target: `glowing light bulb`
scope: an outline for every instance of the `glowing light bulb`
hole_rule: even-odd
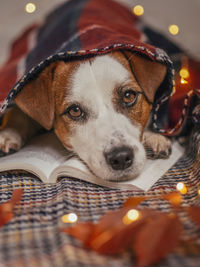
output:
[[[180,82],[182,83],[180,84],[188,84],[188,80],[187,82],[184,78],[181,78]]]
[[[67,214],[63,216],[62,217],[61,219],[63,223],[74,223],[78,220],[78,216],[74,213],[71,213]]]
[[[200,196],[200,188],[198,191],[198,195]]]
[[[133,9],[133,13],[137,16],[142,16],[144,14],[144,10],[143,6],[139,5],[136,5]]]
[[[35,12],[36,8],[36,5],[35,4],[30,2],[31,3],[27,3],[25,7],[25,11],[28,13],[32,13]]]
[[[185,79],[189,78],[190,75],[188,69],[184,68],[183,68],[179,71],[179,75],[183,78]]]
[[[171,25],[169,25],[168,29],[171,34],[173,35],[177,35],[179,32],[179,27],[177,25],[173,24]]]
[[[182,190],[184,187],[184,183],[180,182],[179,182],[176,187],[178,191]]]
[[[183,182],[179,182],[176,187],[178,191],[182,194],[186,194],[187,192],[187,188]]]
[[[130,209],[132,210],[129,210],[123,218],[122,220],[125,225],[127,225],[139,219],[140,217],[141,216],[139,211],[135,209]]]

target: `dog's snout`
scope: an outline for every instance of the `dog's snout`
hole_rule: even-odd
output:
[[[108,164],[115,170],[124,170],[131,166],[133,162],[134,155],[133,151],[130,147],[124,146],[120,147],[118,147],[113,149],[108,152],[105,153],[105,157]]]

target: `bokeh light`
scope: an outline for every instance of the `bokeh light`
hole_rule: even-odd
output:
[[[176,187],[178,191],[182,194],[186,194],[187,192],[187,188],[183,182],[179,182]]]
[[[168,30],[169,28],[169,32],[173,35],[177,35],[179,32],[179,27],[177,25],[173,24],[171,25],[169,25]]]
[[[25,7],[25,11],[28,13],[32,13],[36,11],[36,5],[35,4],[30,2],[31,3],[27,3]]]
[[[126,226],[127,225],[139,219],[140,217],[140,213],[139,211],[135,209],[130,209],[132,210],[129,210],[123,218],[123,222]]]
[[[133,13],[137,16],[142,16],[144,14],[144,10],[143,6],[139,5],[136,5],[133,9]]]
[[[190,75],[188,69],[184,68],[181,68],[180,72],[179,70],[179,74],[182,78],[186,79],[189,78]]]
[[[78,216],[74,213],[71,213],[67,214],[63,216],[62,217],[61,219],[63,223],[74,223],[78,220]]]
[[[180,79],[181,84],[188,84],[188,81],[181,77],[181,81]]]

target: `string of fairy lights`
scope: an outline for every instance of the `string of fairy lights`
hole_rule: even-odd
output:
[[[28,2],[25,6],[25,11],[30,14],[35,12],[37,9],[36,4],[32,2]],[[141,5],[135,5],[132,10],[135,15],[138,16],[142,16],[144,13],[144,7]],[[177,35],[179,33],[179,29],[178,25],[174,24],[172,24],[168,26],[168,28],[169,32],[173,35]]]
[[[144,13],[144,7],[141,5],[137,5],[133,7],[133,13],[137,16],[142,16]],[[179,33],[179,29],[178,25],[174,24],[172,24],[168,26],[168,28],[169,32],[173,35],[177,35]]]
[[[133,222],[141,218],[141,213],[139,210],[135,209],[130,209],[125,215],[122,220],[125,226],[126,225],[130,224]],[[73,213],[69,213],[62,216],[61,219],[62,223],[67,224],[72,224],[77,222],[78,221],[78,217],[77,214],[72,212]],[[184,183],[182,182],[178,182],[176,186],[176,190],[182,195],[184,195],[188,193],[188,189]],[[200,189],[198,189],[198,196],[200,196]],[[178,197],[177,201],[180,202],[180,200]],[[173,199],[173,196],[172,197]]]

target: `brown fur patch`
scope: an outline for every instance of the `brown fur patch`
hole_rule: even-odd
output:
[[[129,116],[131,120],[135,121],[141,125],[142,127],[142,131],[143,131],[147,123],[152,107],[152,105],[147,102],[144,96],[140,94],[138,97],[136,104],[131,108],[127,110],[128,116]]]
[[[53,84],[55,99],[55,115],[54,128],[55,132],[59,138],[62,142],[67,148],[72,149],[72,148],[70,144],[70,138],[73,134],[73,132],[74,122],[69,118],[65,115],[63,113],[66,109],[70,103],[69,104],[67,100],[71,93],[71,80],[72,76],[80,64],[80,62],[75,61],[73,62],[60,62],[56,69],[54,76],[54,80]]]
[[[150,60],[142,56],[137,55],[130,51],[123,51],[123,54],[126,59],[129,63],[129,65],[139,85],[142,89],[145,94],[145,95],[149,102],[153,102],[155,94],[158,88],[164,79],[167,71],[166,65],[155,61]]]
[[[139,93],[135,104],[131,107],[129,107],[125,108],[121,103],[121,98],[118,92],[119,91],[119,87],[122,86],[123,87],[122,91],[126,91],[126,90],[130,89],[137,92],[142,92],[142,89],[138,84],[134,76],[131,71],[130,66],[128,62],[122,54],[121,52],[115,52],[111,54],[111,55],[121,63],[130,73],[130,75],[131,79],[127,81],[127,83],[120,85],[114,89],[113,94],[113,101],[115,108],[118,112],[122,113],[128,117],[129,117],[132,122],[141,125],[141,131],[143,132],[144,129],[148,120],[151,110],[152,106],[146,99],[143,95]]]
[[[53,63],[47,67],[33,80],[29,82],[17,96],[15,99],[15,102],[23,112],[30,116],[33,119],[39,123],[40,125],[49,130],[52,128],[54,117],[54,98],[52,85],[53,81],[52,76],[52,69],[56,69],[57,63]]]

